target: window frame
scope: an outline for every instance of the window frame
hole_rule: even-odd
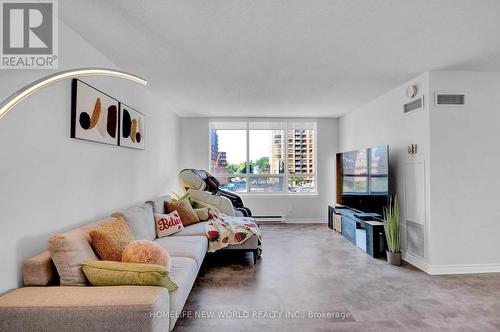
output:
[[[258,196],[319,196],[318,186],[317,165],[317,146],[318,128],[316,120],[289,120],[276,121],[268,120],[238,120],[239,123],[245,122],[245,128],[231,129],[214,129],[217,130],[246,130],[246,172],[237,174],[222,173],[212,174],[215,178],[226,178],[241,177],[246,179],[246,191],[234,192],[239,195]],[[267,130],[265,129],[250,129],[250,123],[256,122],[279,123],[283,125],[283,129],[273,129],[283,131],[284,157],[284,173],[276,174],[254,174],[250,173],[250,130]],[[298,128],[289,128],[289,122],[299,123],[302,122],[305,124],[313,124],[315,128],[307,128],[314,131],[313,148],[313,173],[301,173],[289,174],[288,154],[289,150],[288,143],[288,131]],[[283,182],[282,191],[276,192],[251,192],[250,178],[283,178]],[[288,183],[291,177],[314,177],[314,191],[310,192],[293,192],[289,191]],[[211,162],[212,124],[215,122],[229,124],[236,121],[215,120],[217,121],[209,121],[208,160],[208,168],[210,173],[211,167]]]

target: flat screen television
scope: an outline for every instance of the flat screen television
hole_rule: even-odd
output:
[[[389,146],[386,145],[345,152],[337,154],[337,200],[339,204],[362,211],[366,213],[376,213],[382,215],[384,207],[387,205],[389,197]]]

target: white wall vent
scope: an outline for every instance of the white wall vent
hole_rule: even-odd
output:
[[[425,229],[424,225],[412,222],[407,219],[405,229],[406,227],[406,250],[413,255],[421,258],[425,258]]]
[[[405,104],[404,103],[403,113],[405,114],[418,110],[423,109],[424,104],[423,106],[424,101],[423,100],[423,96],[421,97],[416,99]]]
[[[465,105],[465,96],[464,94],[456,93],[435,93],[435,105],[438,106],[461,106]]]

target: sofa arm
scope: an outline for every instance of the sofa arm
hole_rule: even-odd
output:
[[[212,208],[218,212],[224,213],[229,216],[236,216],[234,208],[231,202],[228,198],[221,196],[214,195],[209,192],[191,189],[189,189],[188,192],[191,196],[194,201],[202,205],[207,207]]]
[[[32,257],[28,259],[23,262],[22,270],[23,280],[25,286],[46,286],[50,284],[57,284],[58,275],[56,268],[53,263],[50,256],[49,251],[45,251],[40,254],[36,256]]]
[[[0,331],[144,331],[169,331],[169,294],[167,290],[161,287],[137,286],[116,286],[90,287],[57,286],[55,287],[27,287],[17,289],[0,297]]]

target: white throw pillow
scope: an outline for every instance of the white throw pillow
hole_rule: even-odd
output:
[[[168,214],[156,214],[154,215],[157,234],[158,237],[165,237],[171,235],[180,231],[184,229],[181,219],[176,210]]]

